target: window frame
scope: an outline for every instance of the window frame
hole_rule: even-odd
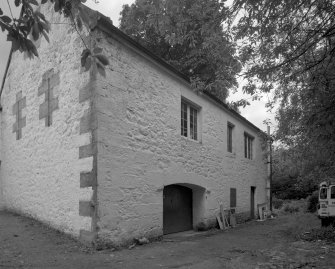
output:
[[[248,159],[252,160],[254,156],[253,155],[253,146],[254,136],[253,136],[246,132],[244,132],[244,157]]]
[[[181,119],[180,117],[181,123],[181,136],[190,139],[194,141],[201,141],[200,132],[200,113],[201,107],[193,102],[183,97],[181,99]]]

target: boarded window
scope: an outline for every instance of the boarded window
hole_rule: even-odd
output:
[[[236,206],[236,188],[230,188],[230,206],[231,208],[235,208]]]

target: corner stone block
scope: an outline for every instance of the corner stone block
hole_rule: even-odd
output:
[[[85,115],[81,118],[80,123],[80,134],[82,134],[87,133],[96,129],[97,127],[97,122],[94,118],[91,111],[90,110],[85,113]]]
[[[92,217],[94,213],[94,205],[90,202],[92,201],[79,201],[79,215],[82,216],[88,217]]]
[[[89,145],[86,145],[79,147],[79,159],[85,158],[93,156],[96,152],[95,145],[91,144],[87,144]]]
[[[95,184],[95,176],[93,171],[91,172],[83,173],[85,172],[80,173],[80,188],[93,187]]]
[[[92,246],[94,243],[96,239],[96,233],[94,232],[89,231],[85,230],[80,230],[79,241],[85,245],[88,246]]]
[[[88,84],[81,89],[80,88],[79,95],[79,102],[83,102],[90,99],[93,95],[93,90],[95,86],[95,83],[92,81],[91,80]]]

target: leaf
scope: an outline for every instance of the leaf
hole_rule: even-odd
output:
[[[0,17],[0,18],[3,22],[8,23],[8,24],[12,22],[12,19],[10,17],[6,16],[4,16]]]
[[[85,59],[85,63],[84,66],[86,71],[88,71],[91,67],[92,63],[92,59],[91,56],[89,56]]]
[[[40,32],[42,33],[44,37],[47,41],[49,44],[50,41],[48,35],[45,31]]]
[[[55,0],[54,9],[55,12],[59,12],[60,10],[60,5],[59,0]]]
[[[95,56],[104,66],[109,65],[109,61],[107,57],[101,54],[97,54],[99,55],[95,55]]]
[[[41,3],[42,4],[48,3],[46,2],[49,0],[42,0]]]
[[[88,57],[89,56],[91,55],[91,51],[89,49],[85,49],[85,51],[84,49],[81,55],[81,64],[83,68],[86,64],[86,61]]]
[[[0,20],[0,26],[2,30],[3,31],[7,30],[9,33],[12,29],[12,28]]]
[[[99,47],[95,47],[93,50],[93,53],[96,54],[101,54],[103,51],[103,49]]]
[[[35,0],[29,0],[30,3],[34,5],[38,6],[38,2]]]
[[[45,14],[43,14],[38,11],[37,12],[36,10],[35,15],[41,19],[46,22],[47,21],[44,15]]]
[[[82,6],[78,6],[79,14],[79,15],[81,18],[82,22],[86,24],[87,25],[89,25],[90,19],[90,18],[87,12]]]
[[[20,42],[17,40],[13,40],[12,43],[12,47],[13,51],[15,51],[19,50],[20,46]]]
[[[97,69],[97,70],[101,76],[106,77],[106,72],[104,67],[101,63],[97,61],[96,63]]]
[[[38,40],[40,32],[39,27],[37,22],[35,22],[32,29],[32,34],[33,38],[35,41]]]
[[[38,54],[36,46],[35,46],[31,40],[28,39],[27,38],[25,43],[27,47],[28,52],[32,53],[33,55],[28,55],[32,57],[33,57],[33,56],[34,54],[37,58],[38,56]]]

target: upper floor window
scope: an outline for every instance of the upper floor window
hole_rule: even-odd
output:
[[[253,143],[254,137],[253,137],[250,135],[246,133],[244,133],[244,144],[245,158],[252,159],[253,159]]]
[[[232,123],[228,122],[227,127],[227,151],[232,153],[233,151],[233,141],[232,143],[233,135],[233,131],[234,125]]]
[[[181,135],[187,137],[188,137],[194,140],[198,140],[198,116],[199,110],[198,108],[183,100],[182,99],[181,106]]]

